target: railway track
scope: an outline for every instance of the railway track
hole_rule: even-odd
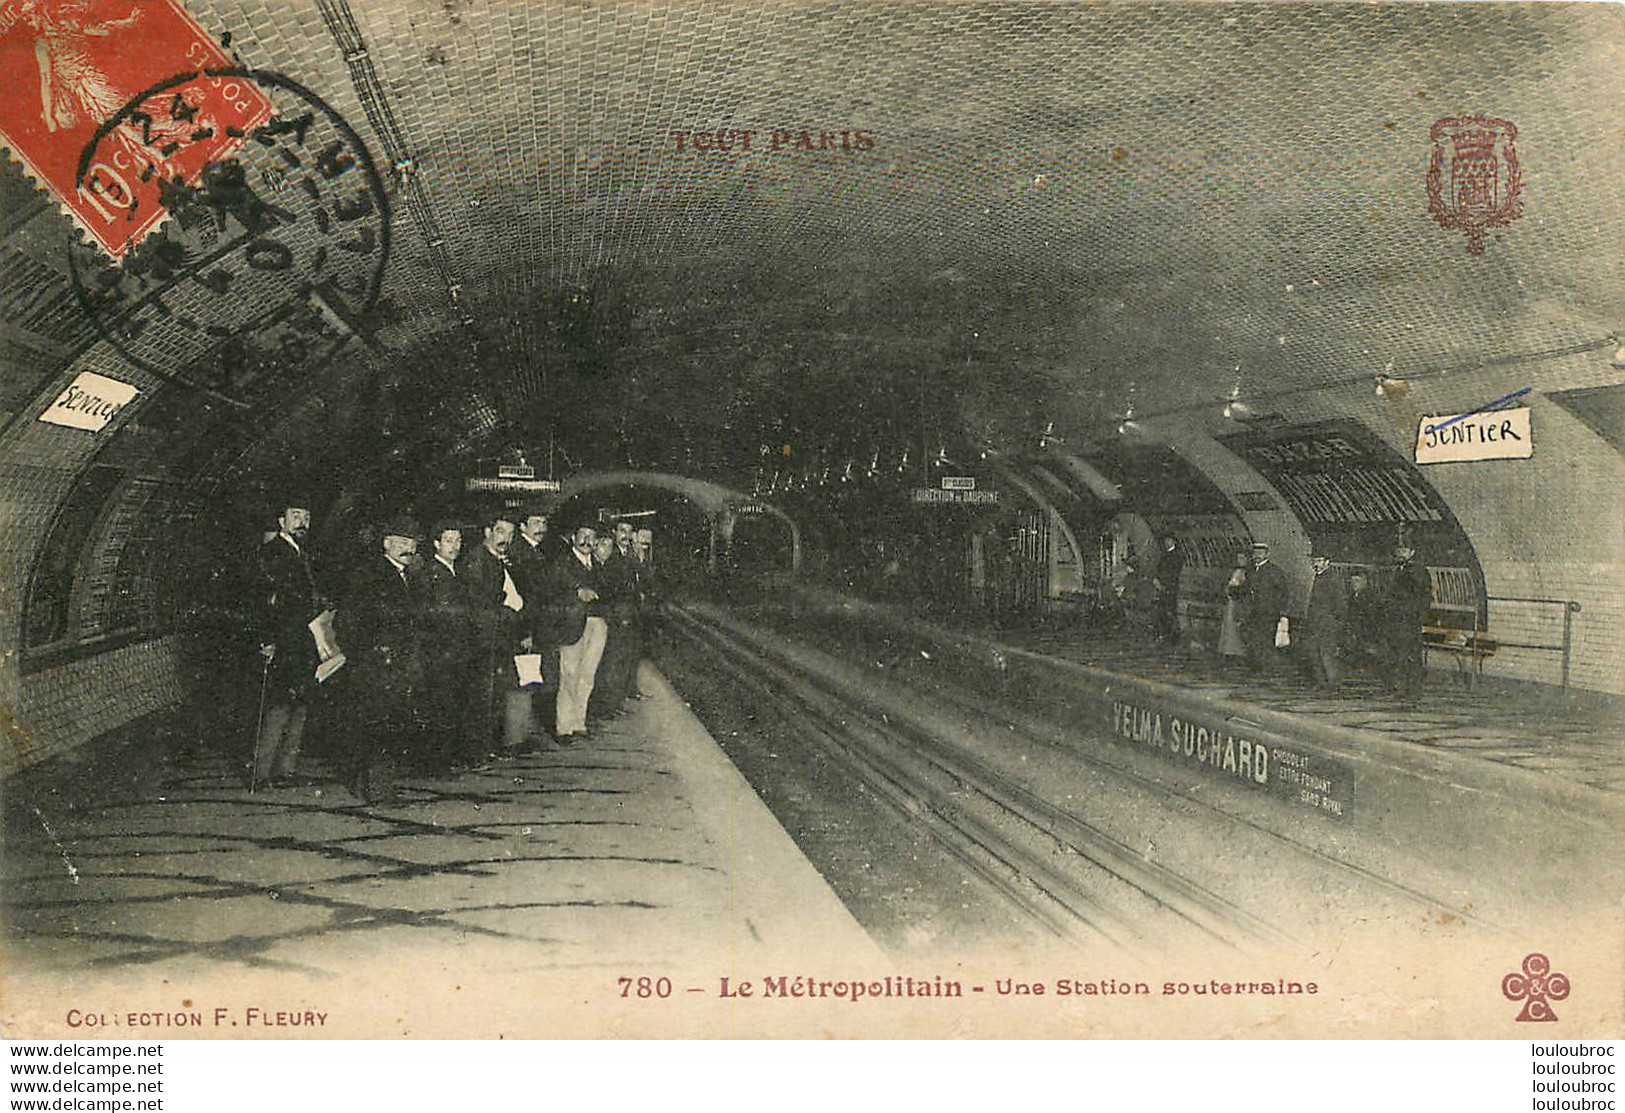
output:
[[[1050,935],[1087,947],[1105,940],[1134,954],[1164,954],[1186,942],[1221,943],[1246,954],[1305,946],[1309,904],[1289,895],[1301,891],[1328,905],[1320,912],[1331,920],[1389,917],[1415,921],[1454,919],[1489,928],[1446,901],[1225,810],[1221,806],[1098,757],[1060,737],[1055,724],[932,676],[886,677],[811,645],[805,634],[750,626],[706,607],[673,609],[674,628],[755,699],[781,711],[808,743],[819,747],[877,797],[918,826],[995,890],[1010,912]],[[1097,821],[1101,807],[1061,799],[1024,770],[1013,772],[952,728],[977,722],[1001,728],[1000,740],[1024,749],[1043,750],[1095,779],[1098,805],[1108,797],[1133,797],[1142,814],[1180,817],[1157,857],[1128,844],[1121,822]],[[1177,862],[1181,846],[1215,841],[1239,848],[1241,857],[1266,861],[1282,881],[1273,900],[1236,896],[1244,887],[1222,870],[1189,868]]]
[[[1293,943],[1289,934],[1203,885],[1165,867],[1074,812],[1061,807],[879,696],[875,687],[843,676],[835,660],[801,645],[792,649],[691,609],[673,609],[674,629],[721,667],[756,700],[781,710],[807,742],[817,746],[894,811],[927,829],[935,841],[987,883],[1018,916],[1048,935],[1086,947],[1106,941],[1131,953],[1150,956],[1198,939],[1210,947],[1214,940],[1245,953]]]

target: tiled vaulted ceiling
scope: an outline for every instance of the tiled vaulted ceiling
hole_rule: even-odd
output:
[[[785,439],[850,454],[891,437],[1018,437],[1050,420],[1083,427],[1133,402],[1143,411],[1226,395],[1238,382],[1254,397],[1393,369],[1397,375],[1591,342],[1625,324],[1620,246],[1625,224],[1625,137],[1619,123],[1621,13],[1613,7],[796,3],[593,4],[518,0],[187,0],[184,6],[248,66],[284,75],[314,91],[355,127],[389,179],[394,243],[373,347],[353,343],[318,372],[291,365],[267,373],[274,418],[300,397],[363,407],[384,396],[401,426],[539,444],[550,432],[575,463],[749,471],[761,444]],[[69,225],[10,162],[1,172],[6,410],[16,411],[74,356],[117,366],[66,293]],[[1435,119],[1477,111],[1517,123],[1526,212],[1475,256],[1428,216],[1425,179]],[[700,151],[674,131],[754,131],[751,150]],[[10,96],[33,75],[1,77]]]

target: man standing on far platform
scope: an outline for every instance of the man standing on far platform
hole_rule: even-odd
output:
[[[1162,549],[1156,569],[1155,578],[1158,631],[1158,639],[1177,648],[1180,641],[1179,617],[1178,612],[1179,584],[1185,561],[1184,553],[1175,536],[1165,536],[1162,540]]]
[[[1378,592],[1371,586],[1369,573],[1363,568],[1358,568],[1350,573],[1350,591],[1343,640],[1345,664],[1352,668],[1374,666],[1382,676],[1387,677],[1385,645],[1385,630],[1386,616]]]
[[[1253,567],[1247,578],[1247,604],[1242,635],[1248,651],[1249,664],[1254,671],[1268,671],[1276,656],[1276,634],[1280,619],[1287,612],[1289,589],[1285,574],[1270,558],[1270,545],[1257,541],[1252,547]]]
[[[1388,595],[1388,659],[1393,690],[1403,698],[1414,698],[1420,694],[1425,670],[1423,626],[1432,601],[1431,581],[1426,569],[1417,561],[1415,549],[1402,542],[1395,550],[1397,564]]]
[[[1314,555],[1312,561],[1314,575],[1310,591],[1302,631],[1294,631],[1293,641],[1297,643],[1304,662],[1316,684],[1324,691],[1334,692],[1341,684],[1343,670],[1338,651],[1343,638],[1348,609],[1348,600],[1340,575],[1332,570],[1330,559],[1323,555]]]

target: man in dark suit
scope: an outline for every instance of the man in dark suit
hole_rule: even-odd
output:
[[[1180,640],[1178,611],[1179,583],[1185,562],[1185,554],[1174,536],[1165,536],[1162,541],[1162,550],[1155,574],[1156,599],[1158,623],[1158,638],[1165,643],[1177,647]]]
[[[1385,680],[1388,674],[1386,663],[1386,616],[1383,603],[1377,591],[1371,586],[1369,573],[1363,567],[1350,573],[1350,592],[1343,636],[1344,660],[1352,669],[1374,665]]]
[[[548,605],[553,594],[551,582],[556,545],[548,542],[550,519],[540,508],[531,508],[518,523],[517,534],[509,549],[509,567],[519,591],[526,602],[523,614],[532,639],[532,650],[542,656],[543,683],[523,689],[525,700],[529,702],[526,752],[538,752],[539,746],[549,738],[558,677],[558,642],[555,629],[560,619],[556,607]]]
[[[278,533],[259,548],[256,583],[251,609],[265,664],[263,682],[264,701],[250,779],[251,787],[286,784],[296,773],[308,708],[308,702],[319,658],[314,635],[308,625],[323,610],[305,546],[311,520],[310,509],[297,503],[283,507],[277,519]]]
[[[1289,588],[1285,574],[1270,558],[1270,548],[1267,543],[1257,542],[1252,546],[1253,566],[1247,577],[1247,604],[1241,634],[1247,647],[1250,666],[1256,671],[1269,669],[1276,656],[1275,637],[1280,618],[1287,612]]]
[[[632,563],[636,605],[636,627],[641,656],[652,652],[659,630],[661,589],[652,553],[653,539],[652,530],[644,527],[634,530],[632,548],[633,558]],[[637,689],[635,674],[632,699],[641,699],[645,696]]]
[[[483,741],[470,738],[469,721],[474,709],[470,705],[476,654],[476,634],[467,591],[456,570],[462,544],[461,531],[452,522],[439,522],[431,532],[431,555],[414,569],[410,579],[417,589],[423,633],[424,682],[420,698],[426,732],[427,761],[438,770],[448,770],[460,764],[471,764],[484,756]]]
[[[520,586],[522,575],[515,577],[508,557],[515,538],[514,522],[504,513],[489,514],[482,531],[482,543],[473,550],[461,572],[468,590],[468,602],[475,629],[473,695],[479,746],[489,753],[494,745],[507,755],[526,750],[532,693],[520,687],[513,656],[530,651],[534,644],[526,609],[529,605]]]
[[[1405,699],[1420,695],[1425,669],[1423,626],[1432,602],[1431,580],[1425,567],[1417,561],[1415,549],[1403,543],[1395,549],[1397,566],[1390,584],[1387,601],[1388,625],[1388,663],[1391,670],[1390,682],[1395,692]]]
[[[353,579],[336,617],[340,630],[340,643],[353,659],[349,681],[351,719],[340,762],[348,788],[369,803],[392,804],[398,801],[394,775],[398,761],[419,746],[421,732],[415,708],[423,677],[417,592],[411,585],[408,570],[416,560],[418,528],[407,519],[393,519],[383,528],[382,553],[368,560]]]
[[[615,714],[632,695],[636,687],[636,670],[643,654],[637,623],[637,569],[632,544],[634,528],[631,522],[623,519],[615,523],[613,536],[606,547],[602,538],[598,546],[605,551],[601,562],[599,588],[607,630],[605,650],[599,668],[593,696],[605,714]]]
[[[1304,663],[1318,687],[1326,691],[1335,691],[1341,683],[1343,670],[1339,650],[1343,638],[1348,609],[1348,601],[1341,576],[1332,570],[1330,559],[1322,554],[1311,557],[1314,575],[1301,630],[1293,630],[1293,639]]]

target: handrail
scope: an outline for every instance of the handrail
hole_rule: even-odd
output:
[[[1563,608],[1562,642],[1557,645],[1538,643],[1497,642],[1504,647],[1561,652],[1561,687],[1566,690],[1569,682],[1572,642],[1572,616],[1582,610],[1581,604],[1575,601],[1550,598],[1486,596],[1486,603],[1508,602],[1558,606]]]

